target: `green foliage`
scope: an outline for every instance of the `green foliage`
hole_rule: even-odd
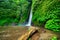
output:
[[[45,25],[45,28],[55,31],[60,31],[60,19],[52,19],[48,21],[47,21]]]
[[[53,40],[57,40],[57,38],[58,37],[54,36],[50,39]]]
[[[2,26],[6,24],[8,24],[8,25],[12,23],[21,23],[25,22],[25,21],[27,18],[28,12],[28,8],[29,2],[26,0],[4,0],[0,1],[0,26]]]
[[[33,0],[33,5],[32,3],[33,11],[33,17],[32,22],[33,20],[34,25],[38,25],[39,26],[45,24],[48,20],[53,19],[60,19],[60,1],[58,0],[39,0],[35,1]]]
[[[28,38],[28,40],[31,40],[31,38]]]

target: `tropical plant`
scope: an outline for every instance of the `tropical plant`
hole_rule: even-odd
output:
[[[0,2],[0,26],[2,26],[6,24],[8,25],[14,23],[23,23],[25,20],[26,22],[26,20],[28,16],[28,8],[29,2],[26,0],[3,0],[1,1]]]
[[[58,40],[56,36],[54,36],[50,39],[53,40]]]
[[[55,31],[60,31],[60,19],[52,19],[48,21],[47,21],[45,25],[45,28]]]
[[[43,24],[46,24],[47,21],[51,19],[60,19],[60,1],[58,0],[37,0],[35,1],[33,0],[33,5],[32,3],[33,11],[33,17],[32,22],[33,20],[34,25],[38,25],[39,26]]]

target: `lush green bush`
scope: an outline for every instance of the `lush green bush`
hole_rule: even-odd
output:
[[[59,28],[60,24],[58,24],[58,23],[60,19],[60,1],[58,0],[34,0],[36,1],[33,0],[33,5],[32,3],[33,11],[33,19],[32,20],[35,26],[36,25],[41,26],[42,25],[43,26],[44,24],[46,27],[46,28],[56,31],[58,31],[60,27]],[[58,22],[56,20],[59,19]],[[54,18],[55,20],[53,20]],[[54,25],[53,23],[54,21]],[[51,19],[52,19],[52,20],[51,21]],[[46,23],[47,21],[47,24]],[[56,25],[55,26],[55,24],[56,24]],[[46,24],[46,25],[45,25],[45,24]]]
[[[58,36],[54,36],[50,39],[53,40],[58,40],[57,37]]]
[[[17,23],[21,23],[25,22],[28,16],[28,8],[29,2],[26,0],[4,0],[0,1],[0,26],[2,26],[6,24],[9,25],[7,24]]]
[[[48,21],[47,21],[45,25],[45,28],[55,31],[60,31],[60,19],[52,19]]]
[[[56,15],[59,15],[60,15],[60,14],[59,14],[60,10],[59,11],[60,5],[59,7],[60,3],[59,5],[60,2],[56,0],[41,0],[39,3],[39,0],[35,3],[37,4],[35,7],[33,3],[33,5],[34,9],[33,7],[33,21],[34,23],[39,23],[40,26],[40,23],[42,23],[42,24],[46,22],[47,20],[55,18],[60,18]],[[35,24],[37,25],[38,25],[38,24]]]

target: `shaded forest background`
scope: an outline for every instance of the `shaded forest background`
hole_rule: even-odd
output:
[[[33,0],[33,6],[32,4],[33,10],[33,17],[32,22],[33,20],[34,25],[41,26],[43,26],[48,29],[55,31],[60,31],[60,1],[58,0]]]
[[[32,12],[33,10],[32,15],[33,13],[32,23],[36,26],[43,26],[48,29],[55,31],[60,31],[60,1],[58,0],[32,0]],[[29,16],[30,6],[31,8],[31,2],[28,2],[31,0],[3,0],[1,1],[0,2],[0,26],[9,25],[13,24],[13,23],[17,25],[17,24],[26,22]]]
[[[31,2],[28,0],[4,0],[0,1],[0,26],[6,25],[10,25],[14,23],[15,25],[19,23],[24,23],[27,19],[29,14],[30,6]]]

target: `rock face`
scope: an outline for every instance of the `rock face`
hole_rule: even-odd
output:
[[[5,30],[0,31],[0,40],[30,40],[28,39],[35,40],[49,40],[52,36],[56,35],[51,31],[47,30],[43,28],[33,27],[27,28],[29,27],[10,27]],[[3,28],[2,27],[2,29],[3,29]]]

